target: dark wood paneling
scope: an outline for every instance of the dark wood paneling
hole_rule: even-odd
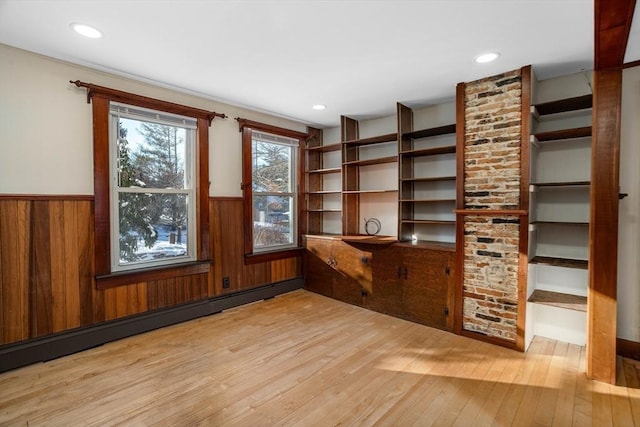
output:
[[[2,342],[14,342],[29,338],[29,315],[30,309],[29,300],[29,281],[30,203],[25,201],[8,200],[0,202],[0,268],[2,284],[2,299],[0,303],[2,322]]]
[[[39,196],[30,201],[22,197],[0,199],[0,344],[12,343],[142,313],[151,310],[179,305],[223,294],[221,287],[222,275],[230,276],[232,287],[223,293],[228,293],[292,279],[301,276],[300,256],[245,266],[242,246],[242,201],[241,197],[207,201],[211,217],[207,227],[213,238],[208,244],[210,252],[215,255],[215,269],[212,275],[209,263],[196,263],[198,271],[186,271],[180,275],[171,274],[157,276],[155,280],[131,275],[113,288],[97,289],[95,277],[93,201],[84,199],[53,197],[49,200]]]
[[[30,264],[30,297],[31,301],[30,326],[30,336],[42,336],[53,332],[51,275],[50,231],[49,216],[49,202],[45,201],[32,201],[31,229],[32,245]]]

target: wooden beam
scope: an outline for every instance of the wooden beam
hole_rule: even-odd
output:
[[[615,384],[616,370],[617,251],[618,219],[619,165],[622,71],[618,70],[594,71],[594,112],[593,117],[594,135],[592,144],[591,217],[590,235],[589,272],[587,352],[587,377]]]
[[[624,63],[624,59],[635,6],[637,0],[595,0],[595,37],[594,70],[600,70],[618,67]]]
[[[621,106],[622,68],[636,0],[595,0],[594,88],[593,119],[591,213],[589,256],[591,261],[589,275],[587,349],[587,377],[614,384],[616,377],[617,252],[620,130]]]

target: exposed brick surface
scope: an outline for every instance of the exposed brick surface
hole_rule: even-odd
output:
[[[465,209],[491,210],[520,209],[521,87],[520,70],[466,84],[465,101],[464,197]],[[470,215],[464,217],[463,314],[463,329],[515,342],[517,335],[518,276],[519,254],[519,216],[480,216]]]

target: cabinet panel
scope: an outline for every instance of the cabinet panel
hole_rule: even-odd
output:
[[[407,272],[403,290],[403,300],[406,316],[410,320],[440,329],[448,329],[448,317],[447,312],[452,312],[452,306],[449,301],[450,281],[450,269],[453,264],[453,254],[438,251],[405,249],[403,251],[403,262]]]
[[[319,257],[311,252],[307,251],[305,261],[305,289],[330,297],[333,295],[333,278],[335,271],[327,264],[326,260]]]
[[[308,237],[306,238],[307,258],[307,264],[305,275],[307,289],[325,295],[356,305],[363,305],[364,298],[363,291],[370,292],[372,287],[372,276],[370,264],[371,252],[362,250],[338,240]]]
[[[372,263],[373,289],[367,297],[366,304],[367,308],[383,313],[400,317],[404,317],[403,294],[403,281],[402,252],[395,245],[375,251]]]

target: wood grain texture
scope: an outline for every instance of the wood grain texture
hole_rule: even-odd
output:
[[[584,348],[536,337],[528,353],[516,352],[345,304],[305,291],[296,291],[275,298],[112,343],[63,358],[0,374],[0,385],[3,395],[0,425],[72,425],[81,419],[84,426],[115,424],[138,425],[229,425],[244,426],[267,425],[479,425],[627,426],[640,425],[639,362],[621,358],[616,387],[587,380],[584,371]]]
[[[619,172],[622,78],[622,70],[594,71],[594,100],[593,124],[594,134],[591,153],[591,186],[589,244],[589,275],[587,349],[587,374],[590,378],[614,384],[616,371],[616,341],[617,257],[618,251],[617,238],[613,237],[618,235]]]
[[[59,195],[49,200],[40,195],[32,200],[2,198],[0,205],[0,345],[12,343],[137,314],[221,295],[221,277],[223,273],[233,276],[231,292],[291,279],[301,276],[300,256],[254,265],[244,265],[243,259],[241,233],[237,233],[241,223],[242,199],[208,200],[211,219],[208,226],[212,239],[209,244],[211,253],[216,255],[213,273],[199,272],[185,276],[169,276],[156,280],[134,280],[110,289],[97,289],[95,277],[93,201],[73,198],[66,200]]]

